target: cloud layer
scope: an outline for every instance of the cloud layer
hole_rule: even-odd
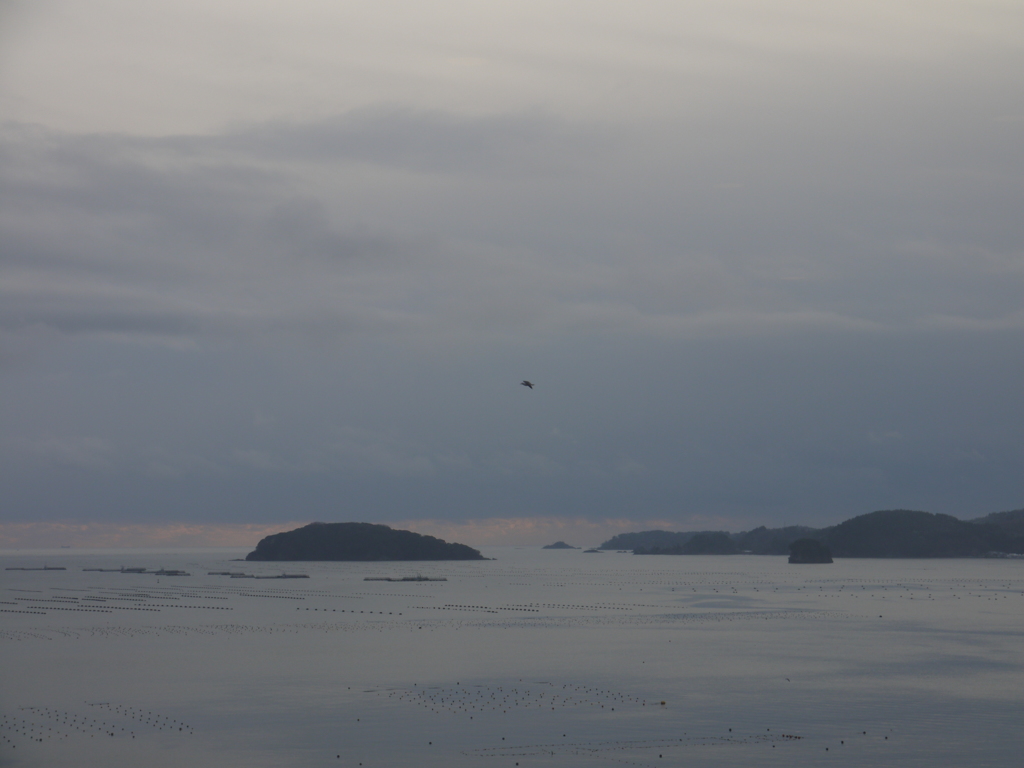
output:
[[[38,58],[59,43],[81,55],[80,83],[109,65],[83,31],[124,10],[112,1],[72,29],[60,3],[7,13],[19,30],[0,61],[0,103],[11,118],[0,130],[0,418],[4,519],[163,525],[170,521],[230,526],[286,519],[469,520],[718,520],[722,526],[831,522],[873,508],[907,506],[968,515],[1019,506],[1024,411],[1016,391],[1024,365],[1024,233],[1015,202],[1022,198],[1024,90],[1019,87],[1021,21],[1000,5],[842,9],[784,2],[770,21],[752,4],[698,4],[684,21],[668,6],[645,2],[626,20],[602,3],[544,21],[506,5],[466,10],[465,26],[455,30],[441,15],[407,28],[383,12],[331,10],[313,2],[285,21],[260,5],[248,21],[278,62],[261,81],[249,42],[228,45],[229,18],[203,16],[189,3],[161,5],[100,35],[141,34],[152,46],[119,48],[121,91],[74,94]],[[357,22],[377,45],[329,46],[318,29]],[[149,109],[142,72],[165,85],[166,104]],[[208,41],[186,56],[171,45],[201,27]],[[181,73],[188,61],[205,62],[203,78]]]

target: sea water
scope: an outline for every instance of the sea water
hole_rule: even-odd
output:
[[[1019,765],[1024,743],[1024,562],[1011,560],[837,560],[833,565],[789,565],[784,558],[760,556],[646,556],[561,550],[490,548],[487,561],[418,563],[246,563],[243,550],[6,552],[0,561],[0,763],[12,766],[452,766],[863,766],[1008,766]],[[123,568],[186,570],[181,576],[85,570]],[[423,576],[425,581],[367,581],[365,578]],[[305,573],[309,579],[256,579],[283,573]],[[211,575],[211,571],[243,572],[247,577]],[[67,570],[5,570],[47,566]]]

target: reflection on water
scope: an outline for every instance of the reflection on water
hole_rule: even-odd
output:
[[[231,562],[242,550],[7,553],[0,557],[3,568],[63,567],[67,570],[0,570],[0,752],[5,764],[30,766],[191,765],[475,766],[706,765],[1013,765],[1018,760],[1024,684],[1024,562],[1002,560],[840,561],[828,566],[791,566],[775,557],[585,555],[580,550],[494,549],[485,562],[272,564]],[[306,573],[309,579],[242,578],[280,575]],[[385,581],[415,575],[441,580]]]

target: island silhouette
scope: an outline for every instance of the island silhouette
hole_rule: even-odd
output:
[[[802,538],[790,544],[790,554],[788,562],[792,564],[829,564],[833,562],[830,550],[818,540],[807,538]]]
[[[950,515],[899,509],[877,511],[855,517],[833,526],[817,529],[804,526],[791,526],[772,529],[762,526],[745,532],[705,531],[677,532],[657,530],[618,534],[601,545],[603,550],[631,550],[638,555],[754,554],[791,555],[791,545],[801,540],[813,540],[828,548],[832,557],[895,558],[946,558],[1024,555],[1024,509],[997,513],[970,520],[961,520]]]
[[[486,560],[479,551],[463,544],[446,542],[438,538],[409,531],[393,529],[386,525],[356,522],[334,523],[316,522],[291,531],[274,534],[260,540],[255,549],[246,556],[246,561],[404,561],[427,560]]]

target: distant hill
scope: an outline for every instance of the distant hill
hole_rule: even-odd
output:
[[[752,554],[788,555],[790,551],[790,545],[797,540],[805,538],[813,538],[819,533],[818,529],[811,528],[806,526],[788,526],[770,530],[763,525],[753,530],[732,535],[738,549],[742,552],[748,552]]]
[[[653,547],[649,548],[640,547],[633,550],[635,554],[719,554],[737,554],[739,551],[734,541],[727,532],[717,531],[719,532],[703,532],[695,534],[682,543],[678,543],[668,548]]]
[[[1017,537],[1024,537],[1024,509],[992,513],[983,517],[967,521],[971,523],[987,525],[993,525],[1005,533]]]
[[[781,555],[789,553],[789,546],[793,541],[816,534],[818,530],[804,526],[790,526],[771,530],[762,526],[751,531],[732,534],[721,531],[672,532],[659,530],[619,534],[600,545],[600,549],[632,550],[636,553],[653,554],[694,554],[696,549],[706,549],[708,540],[703,538],[704,544],[698,543],[691,548],[687,548],[690,541],[696,537],[705,537],[713,535],[727,536],[733,545],[726,545],[718,537],[718,547],[722,554],[740,553]]]
[[[662,530],[651,530],[642,532],[618,534],[600,545],[599,549],[618,550],[634,550],[638,548],[651,549],[657,548],[666,550],[681,546],[700,533],[712,533],[711,531],[695,532],[680,532],[676,533]]]
[[[962,557],[979,556],[994,551],[1007,551],[1006,546],[1013,547],[1013,543],[994,526],[965,522],[949,515],[907,510],[885,510],[858,516],[823,531],[823,539],[835,557],[917,558],[922,557]]]
[[[424,560],[485,560],[480,552],[463,544],[449,543],[437,538],[375,524],[350,522],[346,523],[315,523],[290,531],[267,536],[258,543],[256,549],[245,557],[246,561],[401,561]]]
[[[884,510],[858,516],[837,525],[820,529],[798,526],[770,529],[763,526],[749,531],[737,533],[715,532],[672,532],[659,530],[620,534],[602,544],[601,549],[632,549],[635,554],[789,554],[791,544],[801,539],[815,540],[828,548],[834,557],[916,558],[923,557],[973,557],[996,553],[1024,553],[1024,510],[995,513],[975,520],[963,521],[951,516],[911,510]]]
[[[544,549],[577,549],[579,548],[570,545],[563,541],[557,541],[557,542],[541,547]]]

